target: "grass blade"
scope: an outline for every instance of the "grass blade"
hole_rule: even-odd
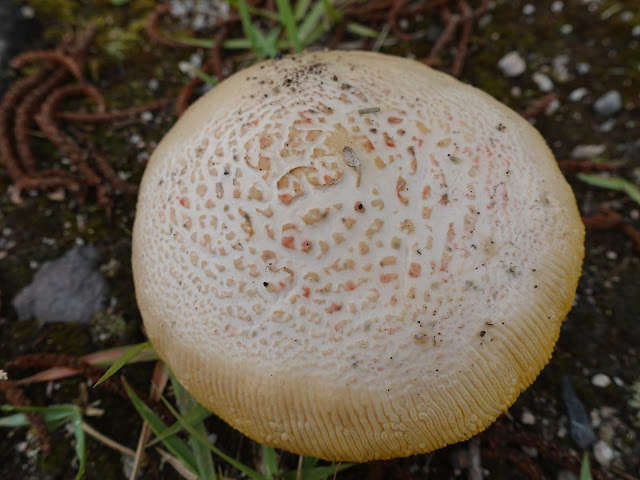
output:
[[[310,34],[303,38],[303,47],[307,48],[306,47],[314,43],[318,38],[324,34],[326,30],[322,24],[317,24],[315,29],[310,32]]]
[[[245,0],[238,0],[236,5],[235,5],[240,15],[244,33],[248,39],[250,44],[250,47],[255,56],[261,59],[263,58],[258,39],[257,31],[252,24],[248,6]]]
[[[278,49],[278,39],[282,31],[281,27],[276,27],[269,32],[266,36],[262,37],[262,42],[261,44],[263,51],[264,56],[269,57],[273,57],[277,53]]]
[[[67,409],[61,409],[57,408],[65,405],[57,405],[59,406],[45,407],[39,407],[44,410],[37,412],[41,414],[46,424],[48,429],[52,431],[59,427],[70,419],[69,413]],[[31,425],[24,414],[25,413],[17,413],[0,418],[0,427],[13,428],[24,427],[28,427]],[[9,405],[5,405],[0,408],[4,411],[15,411],[15,407]]]
[[[265,475],[268,480],[273,480],[278,474],[279,470],[277,456],[274,448],[264,445],[262,447],[263,454],[263,458],[265,470]]]
[[[305,15],[305,14],[309,8],[310,3],[311,5],[311,0],[298,0],[295,7],[294,12],[294,14],[296,21],[300,21]]]
[[[270,20],[279,21],[280,16],[276,13],[269,10],[254,7],[250,5],[246,5],[249,13],[256,15],[261,16]],[[239,3],[244,0],[227,0],[228,3],[233,7],[239,10]]]
[[[314,457],[303,457],[302,462],[302,469],[312,469],[316,466],[319,461],[319,459]]]
[[[322,0],[322,4],[323,4],[325,10],[330,18],[333,22],[337,22],[341,21],[343,15],[340,11],[335,9],[332,4],[333,3],[329,0]]]
[[[322,2],[318,2],[308,14],[300,25],[298,32],[299,37],[303,43],[308,44],[310,43],[307,39],[310,33],[315,30],[315,29],[322,20],[322,15],[325,11],[325,7]]]
[[[196,47],[208,49],[212,48],[215,44],[215,39],[197,38],[185,36],[176,36],[175,40],[185,44],[190,45]]]
[[[198,475],[190,471],[184,464],[181,460],[162,449],[156,447],[156,451],[161,455],[161,457],[165,460],[186,480],[201,480]]]
[[[212,86],[215,86],[218,82],[218,80],[214,77],[206,73],[199,69],[194,70],[194,74],[198,77],[204,82]]]
[[[239,470],[247,475],[254,480],[267,480],[256,471],[238,461],[222,452],[222,451],[213,445],[204,437],[195,430],[176,410],[163,396],[161,399],[170,412],[180,423],[185,430],[191,435],[197,439],[211,451],[216,455]]]
[[[137,395],[123,378],[123,384],[134,406],[140,415],[149,425],[154,434],[160,436],[166,430],[166,426],[162,421]],[[197,473],[197,467],[194,455],[183,441],[177,437],[171,436],[163,440],[163,443],[170,452],[184,463],[192,472]]]
[[[248,39],[244,38],[237,38],[233,39],[226,40],[223,44],[224,48],[232,50],[249,49],[252,47]]]
[[[128,347],[123,353],[111,366],[98,381],[93,387],[94,388],[98,386],[113,375],[119,370],[127,363],[136,356],[143,350],[147,348],[152,348],[151,343],[147,341],[139,344]]]
[[[16,385],[23,385],[38,382],[57,380],[78,374],[80,370],[64,367],[53,367],[25,378],[16,381]],[[125,351],[130,346],[124,346],[100,351],[83,356],[81,359],[93,365],[106,368],[112,365]],[[129,363],[134,363],[158,360],[156,352],[151,347],[141,351],[135,358],[131,359]]]
[[[76,406],[72,406],[74,407],[71,417],[72,428],[73,428],[75,439],[75,447],[76,455],[79,460],[79,465],[78,472],[76,476],[76,480],[80,480],[85,471],[86,463],[86,444],[85,433],[82,427],[83,422],[82,419],[82,414],[80,408]]]
[[[640,204],[640,190],[637,185],[621,177],[613,176],[605,176],[593,174],[578,173],[577,176],[580,180],[590,185],[624,193],[637,203]]]
[[[358,23],[354,22],[349,22],[346,27],[346,30],[351,33],[364,37],[377,38],[379,34],[378,32],[370,28]]]
[[[298,31],[295,18],[289,0],[276,0],[277,7],[280,14],[281,21],[285,28],[286,33],[295,53],[299,53],[303,50],[298,35]]]
[[[213,460],[208,449],[195,438],[191,436],[189,439],[189,444],[194,454],[200,479],[205,480],[215,480],[216,476]],[[171,382],[180,412],[184,415],[192,410],[198,404],[177,380],[173,374],[170,375]],[[206,438],[208,433],[202,420],[196,423],[189,423],[197,432]]]
[[[0,418],[0,427],[11,428],[25,427],[30,425],[24,414],[20,413],[15,414],[11,415]]]
[[[336,472],[342,471],[355,465],[354,463],[342,463],[338,465],[332,464],[327,466],[308,468],[302,468],[300,478],[307,480],[325,480],[334,476]],[[283,480],[296,480],[297,471],[291,471],[283,475]]]
[[[190,425],[194,425],[204,420],[213,414],[197,403],[193,408],[186,413],[183,417]],[[147,444],[147,447],[152,446],[159,442],[161,442],[164,438],[175,435],[184,429],[178,421],[176,421],[163,432],[163,434],[159,435]]]
[[[589,455],[587,451],[584,451],[583,454],[580,473],[579,480],[592,480],[592,477],[590,467]]]

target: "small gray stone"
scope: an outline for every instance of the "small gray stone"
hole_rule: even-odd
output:
[[[524,60],[521,56],[517,51],[513,51],[508,53],[500,59],[497,65],[504,75],[508,77],[514,77],[522,74],[526,69],[526,64]]]
[[[608,467],[610,465],[616,454],[615,450],[605,442],[602,440],[598,440],[595,444],[593,448],[594,456],[597,462],[604,467]]]
[[[585,449],[594,443],[597,439],[596,435],[591,425],[590,419],[584,406],[576,394],[572,386],[568,377],[562,377],[562,395],[566,406],[569,419],[571,438],[580,448]]]
[[[107,283],[96,267],[99,253],[96,247],[92,245],[74,247],[58,259],[43,263],[36,273],[31,283],[20,291],[14,298],[12,303],[20,321],[33,317],[44,323],[57,322],[87,322],[93,314],[104,311],[107,305]]]
[[[597,114],[604,115],[611,115],[617,113],[622,107],[622,99],[620,93],[616,90],[610,90],[595,101],[593,106],[594,110]]]
[[[615,127],[616,123],[616,119],[612,118],[610,118],[601,124],[598,128],[599,131],[607,133],[607,132],[611,132]]]

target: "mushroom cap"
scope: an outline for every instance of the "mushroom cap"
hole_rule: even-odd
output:
[[[508,409],[549,360],[563,320],[571,306],[582,264],[584,231],[572,192],[543,139],[526,120],[484,93],[414,61],[369,52],[323,52],[266,61],[231,76],[195,103],[166,135],[153,154],[142,181],[133,238],[133,268],[137,299],[149,339],[186,389],[206,407],[252,439],[297,453],[330,460],[361,461],[397,457],[430,451],[475,435]]]

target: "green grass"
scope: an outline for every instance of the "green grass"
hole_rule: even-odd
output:
[[[583,454],[580,471],[579,480],[592,480],[590,465],[589,454],[587,451],[584,451]]]
[[[635,202],[640,204],[640,190],[637,185],[621,177],[613,176],[608,176],[592,174],[578,173],[577,178],[586,183],[592,186],[620,192],[625,194]]]
[[[276,0],[277,12],[253,7],[247,4],[246,0],[228,0],[229,4],[239,12],[243,31],[243,37],[227,39],[223,44],[224,48],[230,50],[250,50],[257,60],[273,57],[278,53],[299,53],[316,42],[325,34],[329,33],[343,18],[343,11],[335,7],[331,0],[299,0],[295,3],[288,0]],[[357,22],[348,22],[345,28],[348,32],[360,37],[378,38],[379,33]],[[216,40],[188,37],[178,37],[177,40],[187,44],[203,48],[212,48]]]

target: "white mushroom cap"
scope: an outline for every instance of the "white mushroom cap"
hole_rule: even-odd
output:
[[[302,454],[333,460],[365,461],[427,452],[470,437],[489,426],[536,377],[550,357],[563,319],[571,306],[581,268],[584,232],[573,196],[543,138],[522,118],[484,93],[414,61],[366,52],[310,53],[266,62],[234,74],[193,105],[161,142],[151,158],[141,186],[133,242],[133,266],[137,298],[149,339],[189,392],[228,423],[258,441]]]

